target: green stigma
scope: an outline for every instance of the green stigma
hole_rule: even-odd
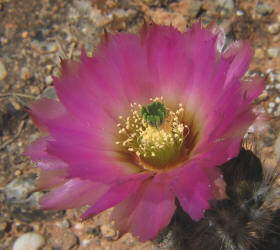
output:
[[[148,105],[146,106],[148,107],[143,106],[141,110],[142,117],[143,117],[146,122],[150,125],[158,128],[163,122],[166,116],[166,110],[165,105],[160,102],[156,101]]]

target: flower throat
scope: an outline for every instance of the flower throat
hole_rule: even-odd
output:
[[[121,115],[119,118],[121,122],[116,125],[119,129],[116,144],[122,147],[132,155],[137,165],[144,169],[152,171],[163,171],[177,166],[178,162],[180,162],[184,148],[185,140],[189,133],[189,127],[182,122],[184,110],[181,103],[176,111],[169,110],[163,103],[163,98],[155,98],[149,100],[152,102],[146,106],[142,106],[136,103],[131,104],[130,114],[125,120]]]

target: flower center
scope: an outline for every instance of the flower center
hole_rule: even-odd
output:
[[[163,171],[177,166],[178,162],[182,161],[182,155],[184,152],[184,146],[186,137],[188,136],[190,131],[188,126],[183,124],[183,117],[184,109],[180,103],[177,110],[173,111],[165,107],[163,103],[163,98],[155,98],[150,100],[153,102],[145,107],[135,103],[131,104],[130,115],[125,119],[120,115],[120,123],[116,124],[119,129],[118,138],[116,144],[120,146],[133,157],[132,158],[137,165],[144,169],[152,171]]]
[[[164,119],[166,116],[166,109],[164,105],[160,102],[156,101],[151,104],[147,105],[147,109],[145,106],[142,107],[141,112],[143,118],[149,125],[154,126],[158,128],[162,123]]]

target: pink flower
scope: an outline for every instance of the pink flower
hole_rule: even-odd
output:
[[[253,54],[250,43],[242,41],[233,42],[223,51],[224,35],[214,24],[206,28],[202,28],[199,22],[182,34],[174,28],[155,25],[143,27],[141,35],[127,34],[123,33],[110,36],[98,48],[93,58],[87,57],[84,51],[81,57],[81,62],[62,62],[61,78],[53,80],[60,101],[43,98],[32,104],[30,114],[37,125],[47,132],[47,136],[36,141],[25,152],[35,161],[42,170],[39,180],[39,189],[55,188],[41,199],[40,204],[44,209],[63,209],[80,207],[86,205],[92,206],[84,213],[83,218],[95,215],[108,208],[115,206],[112,217],[121,233],[130,231],[142,241],[155,237],[159,231],[168,225],[175,209],[176,197],[185,211],[195,220],[199,220],[209,205],[208,200],[221,197],[224,189],[224,184],[217,166],[238,154],[241,140],[248,128],[255,120],[252,102],[263,90],[264,80],[258,77],[241,79],[246,71]]]

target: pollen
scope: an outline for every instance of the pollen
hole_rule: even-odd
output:
[[[116,145],[131,155],[135,160],[138,165],[147,170],[161,170],[175,166],[179,160],[182,153],[185,141],[190,131],[188,126],[184,124],[183,119],[184,108],[182,104],[179,104],[177,109],[173,111],[164,105],[162,96],[161,98],[153,98],[149,100],[152,102],[145,107],[134,102],[130,104],[130,114],[125,118],[122,116],[119,117],[119,123],[117,124],[118,134],[118,140],[116,141]]]

